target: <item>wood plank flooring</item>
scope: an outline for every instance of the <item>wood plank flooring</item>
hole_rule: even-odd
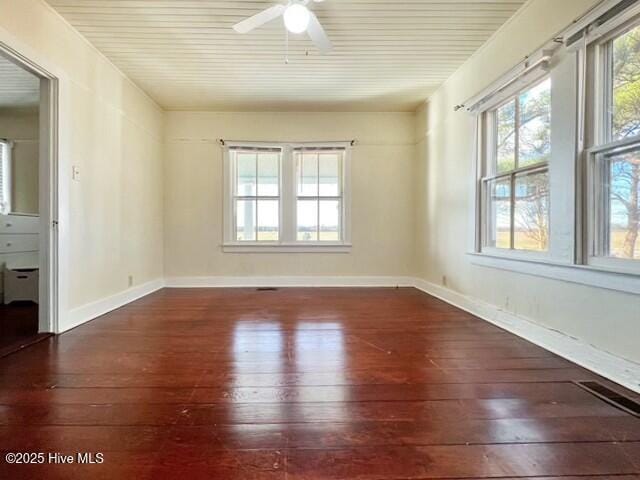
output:
[[[577,386],[575,381],[594,380],[613,384],[557,356],[414,289],[281,289],[273,292],[250,289],[165,289],[62,335],[0,359],[0,479],[232,479],[271,480],[354,479],[367,480],[523,478],[640,480],[640,419],[610,405]],[[7,452],[103,453],[103,464],[9,465],[3,460]],[[638,399],[637,395],[614,386],[617,390]]]
[[[38,305],[31,302],[15,302],[10,305],[5,305],[0,303],[0,358],[37,342],[49,336],[45,334],[38,335]]]

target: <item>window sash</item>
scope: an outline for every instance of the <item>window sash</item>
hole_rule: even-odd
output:
[[[546,82],[550,79],[550,75],[546,74],[519,90],[512,96],[505,100],[489,111],[491,126],[490,138],[488,143],[491,147],[488,157],[488,165],[485,166],[485,171],[497,176],[510,174],[512,172],[546,164],[549,162],[539,162],[535,164],[530,164],[520,168],[520,140],[522,124],[521,113],[521,96]],[[498,116],[498,111],[512,102],[515,102],[514,121],[514,168],[510,170],[506,170],[502,172],[498,172],[498,146],[499,139],[497,134],[499,121]],[[551,110],[551,103],[549,106]]]
[[[611,254],[611,197],[610,158],[630,153],[640,153],[640,138],[634,137],[622,141],[594,148],[589,152],[588,179],[589,177],[588,204],[590,213],[588,227],[589,246],[588,251],[588,263],[592,265],[640,272],[640,258],[630,258],[618,257]],[[636,243],[636,247],[640,239]]]
[[[295,177],[296,205],[295,211],[296,241],[302,243],[314,243],[323,244],[329,242],[344,242],[344,203],[343,199],[344,195],[344,173],[345,149],[342,148],[338,149],[329,147],[323,148],[311,148],[295,148],[293,151],[294,157]],[[321,154],[334,153],[338,154],[337,177],[337,183],[338,195],[321,195]],[[316,240],[301,240],[298,238],[300,233],[300,227],[298,215],[300,203],[305,201],[316,202],[316,213],[315,218],[316,236]],[[338,219],[337,224],[338,232],[338,236],[337,240],[323,240],[321,237],[322,230],[321,219],[321,210],[322,202],[338,202]],[[316,195],[304,195],[300,194],[300,187],[302,182],[304,155],[310,154],[316,154]]]
[[[540,164],[524,167],[494,176],[488,177],[482,179],[482,196],[483,206],[482,210],[483,226],[482,245],[483,249],[496,249],[502,251],[535,252],[539,253],[548,251],[549,246],[547,244],[547,250],[541,251],[515,248],[515,233],[516,222],[515,220],[517,195],[516,188],[516,182],[518,178],[527,175],[549,173],[548,161]],[[490,244],[491,237],[491,233],[489,229],[491,225],[490,216],[490,210],[494,204],[490,200],[491,193],[489,186],[491,182],[509,179],[510,190],[510,212],[509,216],[510,232],[510,244],[508,249],[494,246]],[[550,208],[547,215],[550,216]]]
[[[640,19],[636,16],[614,28],[596,42],[590,45],[590,54],[591,70],[596,73],[592,78],[592,83],[595,93],[590,100],[592,111],[590,130],[592,137],[592,147],[585,153],[586,165],[586,219],[584,233],[586,251],[580,260],[587,265],[623,272],[640,273],[640,258],[622,258],[611,255],[610,220],[610,191],[608,165],[608,158],[628,152],[636,152],[640,150],[640,133],[619,139],[614,137],[614,42],[640,25]]]
[[[549,80],[549,75],[545,74],[516,92],[486,113],[484,120],[491,127],[483,129],[482,133],[489,148],[485,160],[483,170],[489,174],[480,179],[481,186],[480,191],[480,251],[494,249],[499,252],[509,252],[516,251],[521,253],[534,254],[549,253],[550,245],[544,251],[521,249],[516,249],[516,184],[517,179],[521,176],[540,173],[549,173],[549,162],[547,161],[520,166],[520,131],[522,126],[521,115],[521,96]],[[508,180],[510,185],[509,214],[509,248],[503,248],[492,245],[493,234],[490,230],[492,223],[492,213],[493,203],[491,197],[490,186],[493,181]],[[515,104],[514,109],[514,168],[503,172],[498,172],[498,128],[499,124],[498,111],[513,102]],[[550,207],[546,213],[550,219]]]
[[[591,52],[589,59],[593,73],[591,78],[595,92],[591,100],[594,113],[593,118],[591,118],[592,148],[603,146],[612,146],[620,142],[629,141],[640,138],[640,132],[636,135],[617,139],[613,137],[613,120],[614,80],[613,76],[614,58],[614,41],[637,27],[640,27],[640,17],[636,16],[627,20],[590,43],[588,48]]]
[[[256,147],[229,147],[229,153],[233,155],[230,160],[232,173],[231,177],[232,181],[232,234],[234,242],[245,243],[277,243],[282,235],[282,170],[283,152],[282,148]],[[260,195],[260,170],[260,153],[276,153],[278,156],[278,173],[277,175],[278,195]],[[277,218],[278,230],[277,234],[278,240],[260,240],[260,226],[259,207],[261,201],[273,201],[278,202],[278,214]],[[239,153],[255,154],[255,195],[238,194],[238,188],[239,183],[238,156]],[[238,222],[238,207],[240,202],[254,202],[253,227],[253,239],[244,240],[238,238],[239,227]]]

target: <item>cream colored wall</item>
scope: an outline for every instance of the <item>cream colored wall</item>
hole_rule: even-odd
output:
[[[577,338],[600,349],[640,363],[640,300],[638,296],[471,265],[465,252],[469,251],[472,176],[471,149],[473,142],[471,117],[462,112],[454,113],[453,106],[476,94],[588,9],[596,0],[534,0],[436,92],[425,111],[419,113],[417,138],[426,137],[426,148],[418,149],[421,176],[418,194],[420,211],[426,212],[424,226],[417,237],[422,278],[441,286],[446,275],[448,288],[533,320],[547,327]]]
[[[12,151],[12,211],[18,213],[39,214],[39,116],[37,108],[15,109],[0,108],[0,137],[15,141]]]
[[[134,277],[134,285],[163,277],[163,269],[162,154],[163,111],[41,0],[0,0],[0,39],[50,71],[60,80],[60,185],[61,207],[60,218],[61,256],[61,330],[69,326],[69,314],[74,309],[127,290],[129,274]],[[70,177],[73,164],[80,169],[79,181],[72,181]]]
[[[165,273],[169,277],[214,276],[297,276],[313,275],[330,276],[402,276],[414,273],[414,224],[413,211],[414,189],[414,115],[410,113],[246,113],[168,112],[166,116],[165,211]],[[218,138],[251,141],[322,141],[358,139],[352,154],[352,254],[241,254],[223,253],[220,246],[223,238],[222,175],[223,170],[222,151],[217,142]]]

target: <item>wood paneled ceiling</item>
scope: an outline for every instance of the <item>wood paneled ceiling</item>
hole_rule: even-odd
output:
[[[413,110],[449,76],[509,18],[526,0],[329,0],[311,5],[334,43],[334,51],[322,57],[305,37],[290,37],[289,64],[285,64],[285,31],[281,18],[245,36],[233,32],[233,24],[272,5],[274,1],[164,0],[47,0],[55,9],[162,106],[168,109],[258,110],[263,109],[318,110]]]
[[[34,75],[8,60],[0,56],[0,108],[31,108],[39,106],[40,94],[40,79]]]

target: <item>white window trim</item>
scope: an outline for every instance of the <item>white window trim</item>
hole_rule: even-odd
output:
[[[226,253],[350,253],[352,248],[351,237],[351,142],[239,142],[225,142],[223,149],[224,175],[223,202],[223,239],[222,250]],[[235,240],[233,229],[234,221],[233,202],[234,178],[229,151],[231,147],[282,148],[280,188],[280,242],[240,242]],[[296,169],[294,149],[302,147],[335,148],[344,149],[344,158],[342,164],[342,201],[341,230],[342,242],[304,242],[296,240],[296,211],[297,197],[295,177]]]
[[[609,9],[617,5],[620,0],[607,0],[552,40],[481,93],[458,106],[456,110],[463,108],[477,116],[473,157],[472,208],[470,246],[467,256],[473,265],[509,271],[633,294],[640,294],[640,275],[635,268],[629,268],[615,259],[605,264],[589,257],[588,196],[589,183],[584,180],[591,156],[597,153],[597,149],[587,149],[589,130],[596,121],[601,129],[601,119],[594,114],[588,100],[594,94],[587,86],[588,75],[600,75],[600,72],[589,72],[588,55],[594,42],[606,40],[613,31],[617,31],[640,14],[640,3],[632,6],[603,25],[584,34],[582,41],[575,41],[574,35],[594,22]],[[519,252],[492,251],[482,247],[482,211],[480,182],[482,171],[481,157],[485,152],[482,115],[503,100],[505,86],[525,81],[519,77],[531,75],[529,65],[541,56],[546,56],[557,51],[577,52],[576,79],[578,96],[576,100],[577,116],[575,126],[575,165],[569,174],[563,171],[563,178],[575,185],[574,217],[566,220],[571,222],[571,239],[563,238],[560,247],[556,246],[551,236],[550,256],[537,256],[530,252],[525,255]],[[574,37],[572,43],[567,42],[566,47],[559,47],[555,39],[562,38],[568,41]],[[554,212],[552,204],[550,226],[553,227]],[[550,172],[557,167],[550,163]],[[497,96],[496,100],[491,98],[494,92]],[[549,235],[553,235],[552,227]]]
[[[479,150],[475,160],[477,173],[479,177],[475,187],[478,191],[476,219],[477,239],[476,254],[486,253],[494,257],[502,256],[506,258],[517,259],[544,260],[550,258],[550,247],[545,251],[522,250],[513,248],[505,249],[485,245],[488,233],[486,187],[489,181],[503,177],[513,179],[519,174],[545,170],[550,177],[550,161],[513,169],[507,172],[499,173],[495,171],[496,153],[495,149],[496,145],[495,128],[497,121],[497,110],[515,99],[517,105],[521,94],[545,81],[550,75],[546,66],[534,71],[528,71],[524,78],[520,78],[513,81],[508,95],[502,94],[496,99],[485,99],[482,112],[480,114],[480,127],[478,131],[478,144],[482,146]],[[516,117],[516,129],[520,123]],[[511,222],[514,222],[512,208],[511,217]],[[551,239],[551,229],[549,225],[549,236]],[[512,184],[512,201],[514,201]],[[516,105],[516,116],[519,108]]]
[[[639,11],[634,10],[620,17],[608,28],[603,27],[600,31],[585,48],[588,49],[589,74],[585,80],[593,93],[590,97],[591,102],[587,111],[586,125],[590,146],[584,153],[585,164],[583,168],[586,174],[584,208],[584,243],[583,256],[579,259],[583,265],[615,272],[640,275],[640,259],[625,259],[605,256],[603,203],[602,194],[602,159],[605,155],[635,147],[640,147],[640,135],[616,140],[611,140],[611,128],[607,105],[611,102],[609,70],[611,58],[611,41],[630,29],[640,25]]]
[[[488,253],[479,253],[471,252],[466,254],[473,265],[503,270],[578,284],[633,294],[640,294],[640,277],[636,274],[609,270],[603,267],[599,267],[575,264],[562,264],[555,261],[527,258],[510,258],[503,256],[494,256]]]
[[[633,148],[640,149],[640,136],[637,136],[601,145],[591,149],[585,154],[588,162],[587,169],[587,209],[588,214],[586,219],[587,237],[586,257],[584,264],[593,267],[623,273],[640,275],[640,259],[628,259],[605,256],[602,253],[606,250],[604,236],[604,219],[601,181],[602,173],[602,159],[605,155]]]
[[[2,144],[4,153],[0,159],[2,163],[2,175],[0,175],[0,182],[2,182],[2,191],[4,194],[0,200],[0,214],[7,215],[12,212],[12,183],[11,179],[12,171],[12,156],[13,142],[8,140],[0,139],[0,144]]]

